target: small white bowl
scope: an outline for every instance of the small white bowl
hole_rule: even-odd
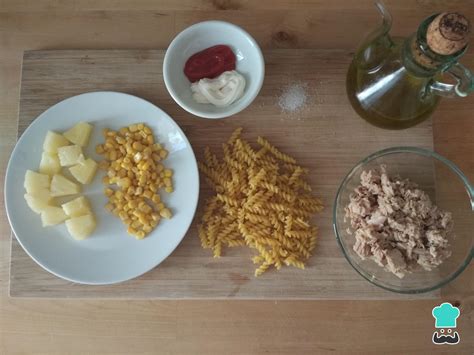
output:
[[[243,29],[231,23],[220,21],[205,21],[193,25],[184,30],[176,36],[169,46],[164,57],[163,70],[164,81],[168,91],[177,104],[187,111],[197,116],[212,119],[224,118],[236,114],[249,106],[258,94],[262,86],[264,77],[264,61],[262,53],[256,41]],[[194,101],[190,87],[191,83],[184,74],[184,66],[190,56],[209,47],[221,44],[226,45],[231,48],[236,56],[236,70],[244,76],[246,80],[244,95],[228,107],[217,107],[211,104],[201,104]]]

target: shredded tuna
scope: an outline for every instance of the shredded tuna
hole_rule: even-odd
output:
[[[451,213],[443,211],[433,204],[429,196],[414,183],[407,179],[403,180],[399,176],[392,177],[388,176],[385,166],[362,172],[360,179],[361,183],[350,197],[350,201],[345,210],[345,219],[349,220],[354,234],[355,242],[353,248],[361,259],[371,259],[386,270],[401,278],[419,267],[429,271],[435,268],[451,255],[448,239],[453,238],[453,225]]]

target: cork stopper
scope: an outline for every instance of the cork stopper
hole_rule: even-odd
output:
[[[461,50],[468,44],[470,32],[470,22],[466,17],[458,13],[451,12],[453,13],[441,13],[430,23],[426,35],[427,43],[431,50],[436,53],[442,55],[451,55]]]

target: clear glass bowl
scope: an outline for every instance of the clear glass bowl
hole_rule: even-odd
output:
[[[474,224],[474,189],[472,185],[458,167],[445,158],[429,150],[411,147],[395,147],[376,152],[358,163],[347,175],[340,186],[336,196],[333,213],[333,225],[337,240],[346,258],[358,273],[373,284],[393,292],[415,294],[434,290],[445,285],[457,277],[468,265],[473,258],[474,250],[473,242]],[[350,227],[349,221],[344,221],[345,210],[351,194],[360,183],[360,175],[363,171],[385,165],[390,175],[399,175],[403,178],[407,178],[415,182],[430,195],[433,202],[441,209],[452,212],[454,225],[454,236],[450,241],[452,255],[439,266],[431,271],[426,271],[421,268],[407,274],[401,279],[391,273],[386,271],[372,260],[363,260],[352,250],[355,240],[354,235],[347,232]]]

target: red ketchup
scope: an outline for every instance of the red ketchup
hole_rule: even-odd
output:
[[[184,72],[187,77],[192,83],[204,78],[214,78],[226,71],[236,70],[236,58],[231,48],[225,45],[216,45],[194,54],[185,62]]]

